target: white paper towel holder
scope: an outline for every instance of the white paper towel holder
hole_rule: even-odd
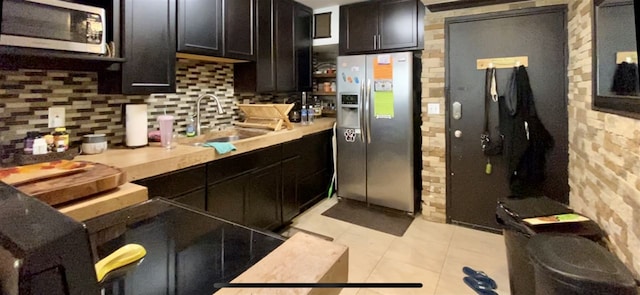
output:
[[[147,104],[123,104],[123,122],[125,130],[124,146],[131,148],[136,148],[143,147],[148,145],[148,135]]]

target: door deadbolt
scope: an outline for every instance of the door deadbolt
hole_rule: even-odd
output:
[[[455,120],[457,120],[461,119],[462,115],[462,106],[460,102],[454,102],[452,105],[452,115]]]

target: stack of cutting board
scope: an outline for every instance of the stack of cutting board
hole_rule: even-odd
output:
[[[30,165],[0,169],[0,180],[15,187],[26,194],[37,198],[53,206],[89,196],[118,187],[126,182],[125,172],[117,168],[103,164],[78,161],[61,160],[59,161],[47,162]]]
[[[263,128],[276,131],[281,129],[283,125],[288,129],[293,129],[293,126],[288,118],[288,114],[294,106],[294,104],[239,104],[238,107],[244,112],[245,116],[244,122],[238,122],[234,124],[241,127],[258,128]]]

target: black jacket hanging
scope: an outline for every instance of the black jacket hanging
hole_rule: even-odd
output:
[[[611,91],[618,95],[633,95],[637,94],[638,90],[638,65],[631,63],[623,62],[618,64],[613,78],[613,83],[611,89]]]
[[[508,176],[512,195],[521,196],[527,196],[542,195],[542,186],[545,176],[546,153],[554,146],[554,140],[537,116],[535,106],[527,72],[525,66],[520,66],[517,70],[516,76],[517,98],[517,110],[514,116],[511,116],[504,97],[500,99],[501,130],[505,137],[505,159],[508,164]]]

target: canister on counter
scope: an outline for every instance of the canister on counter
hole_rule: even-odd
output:
[[[59,152],[63,152],[67,150],[69,146],[69,135],[67,132],[65,127],[57,127],[59,128],[55,128],[55,130],[53,134],[55,147],[54,151]]]

